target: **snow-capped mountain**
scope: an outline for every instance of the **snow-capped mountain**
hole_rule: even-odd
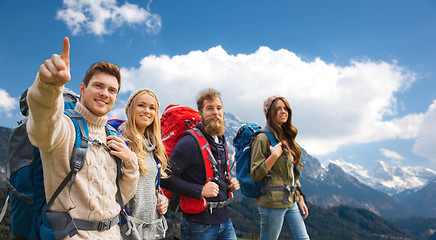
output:
[[[232,114],[228,113],[225,112],[224,114],[226,130],[224,135],[225,135],[227,141],[229,146],[231,146],[233,151],[233,138],[236,134],[240,126],[244,123],[246,123],[244,121]]]
[[[436,171],[422,167],[415,167],[409,166],[405,167],[397,166],[391,166],[381,160],[373,169],[369,170],[359,165],[346,162],[342,158],[334,161],[329,161],[330,164],[334,164],[342,168],[347,173],[353,176],[363,183],[373,188],[389,194],[391,196],[406,190],[413,190],[424,186],[428,182],[436,177]]]
[[[231,170],[231,176],[236,176],[236,168],[233,163],[234,163],[234,152],[235,152],[233,144],[233,139],[237,132],[240,126],[245,123],[244,121],[232,114],[224,112],[225,123],[226,129],[224,135],[226,139],[229,152],[230,160],[230,167],[234,166]]]
[[[402,218],[412,216],[416,216],[417,212],[407,205],[395,201],[394,198],[383,192],[375,189],[363,183],[355,177],[345,171],[339,166],[333,163],[329,164],[327,168],[322,167],[318,160],[308,155],[302,155],[302,160],[306,167],[301,170],[300,180],[303,191],[306,195],[309,202],[325,207],[330,207],[342,205],[349,205],[360,208],[364,208],[378,215],[388,218]]]

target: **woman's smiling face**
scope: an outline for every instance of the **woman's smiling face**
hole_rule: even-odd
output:
[[[276,115],[274,118],[274,119],[280,126],[285,123],[288,119],[289,114],[288,111],[288,110],[285,104],[281,99],[277,99],[274,105],[276,111]]]
[[[145,92],[140,96],[138,98],[135,110],[135,122],[136,126],[141,133],[143,133],[147,127],[151,125],[153,122],[155,118],[156,112],[156,104],[155,100],[151,94]]]

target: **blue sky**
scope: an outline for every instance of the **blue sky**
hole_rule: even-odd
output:
[[[249,1],[162,1],[114,0],[22,1],[0,0],[0,82],[0,126],[13,127],[19,117],[18,100],[22,92],[31,85],[40,65],[53,54],[61,52],[63,37],[69,36],[71,45],[70,55],[72,80],[66,86],[76,91],[87,68],[93,63],[103,60],[118,64],[122,69],[123,84],[118,101],[110,116],[124,118],[123,106],[130,93],[137,88],[152,88],[159,97],[162,112],[167,104],[178,103],[194,107],[196,95],[202,88],[213,87],[222,92],[225,111],[235,114],[243,120],[263,125],[262,102],[267,96],[281,94],[289,100],[293,109],[293,121],[299,132],[297,140],[302,147],[322,162],[339,159],[370,168],[380,161],[402,166],[423,166],[436,170],[436,67],[436,3],[432,1],[375,0],[359,1]]]

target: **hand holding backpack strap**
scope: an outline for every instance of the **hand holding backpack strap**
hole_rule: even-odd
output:
[[[113,156],[116,162],[117,166],[117,175],[116,179],[117,193],[117,197],[121,210],[120,215],[122,224],[123,222],[124,224],[130,214],[128,212],[125,208],[125,204],[124,203],[119,185],[119,182],[122,177],[122,169],[121,171],[122,165],[121,167],[122,162],[120,158],[116,156]],[[117,131],[111,125],[107,124],[105,126],[106,135],[108,136],[113,135],[118,136]]]
[[[293,172],[292,173],[292,177],[293,181],[292,185],[278,186],[274,187],[270,187],[270,180],[268,183],[266,189],[266,191],[283,191],[284,193],[283,201],[284,203],[288,203],[289,202],[289,198],[291,194],[294,194],[297,189],[297,187],[295,184],[295,180]],[[264,133],[268,136],[268,137],[272,146],[276,146],[279,142],[275,136],[271,131],[262,129],[258,131]],[[293,162],[291,168],[292,170],[293,168]],[[286,157],[286,161],[290,161],[287,159]]]

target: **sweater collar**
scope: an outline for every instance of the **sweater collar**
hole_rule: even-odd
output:
[[[77,102],[76,105],[75,109],[85,120],[88,124],[94,125],[97,127],[104,127],[107,122],[108,118],[107,115],[102,116],[98,116],[93,113],[83,105],[79,102]]]

